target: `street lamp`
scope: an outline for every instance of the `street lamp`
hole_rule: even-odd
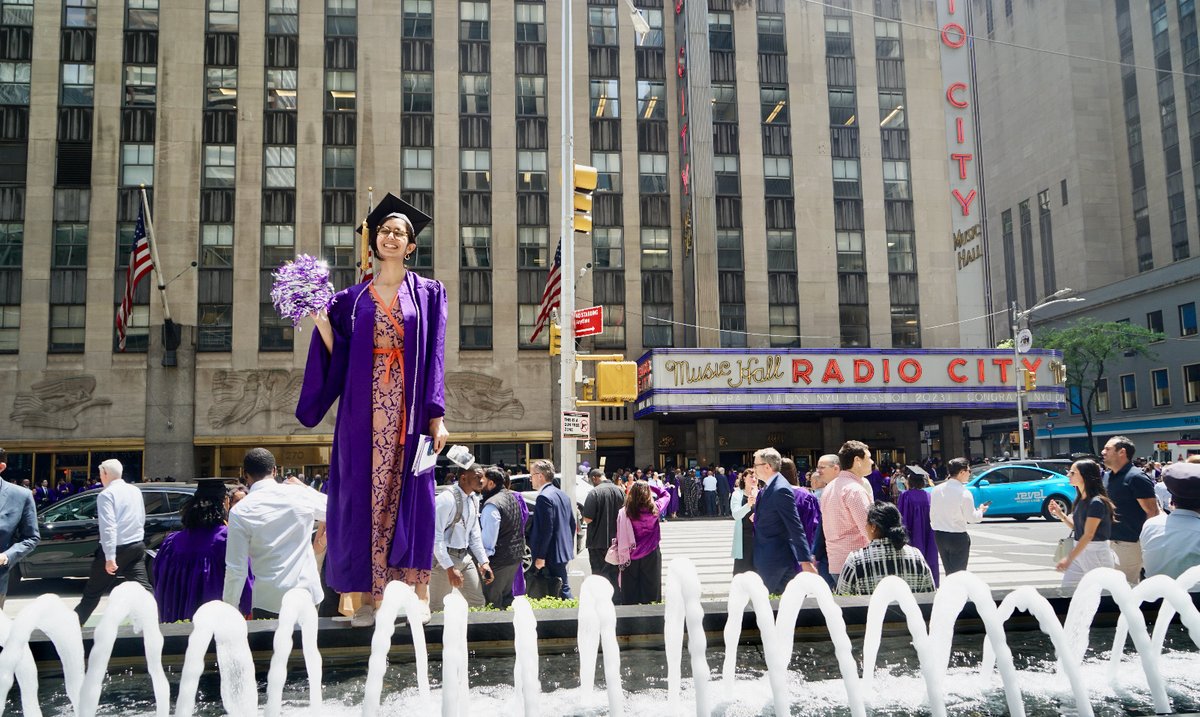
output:
[[[1013,356],[1013,370],[1017,415],[1017,426],[1019,438],[1019,459],[1024,460],[1026,456],[1024,429],[1024,412],[1022,402],[1023,395],[1019,369],[1018,334],[1020,321],[1028,317],[1037,311],[1057,303],[1072,303],[1086,301],[1081,297],[1068,297],[1074,291],[1069,288],[1064,288],[1052,294],[1034,306],[1023,311],[1018,311],[1018,305],[1014,300],[1011,305]]]
[[[650,26],[645,16],[643,11],[639,9],[633,4],[633,0],[624,0],[630,12],[630,16],[634,29],[637,34],[637,44],[641,45],[645,38],[651,30]]]

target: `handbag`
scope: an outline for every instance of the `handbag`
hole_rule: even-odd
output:
[[[525,573],[526,589],[527,598],[535,599],[549,597],[560,597],[562,593],[562,578],[551,575],[543,570],[537,569],[531,566]]]
[[[610,565],[619,566],[621,563],[618,554],[618,539],[613,538],[610,546],[605,555],[605,562]]]
[[[1069,557],[1076,544],[1072,533],[1059,540],[1052,560],[1056,564]]]

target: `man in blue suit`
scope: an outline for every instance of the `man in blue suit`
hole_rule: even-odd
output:
[[[5,481],[0,477],[0,608],[4,606],[11,572],[16,569],[16,563],[35,548],[40,541],[40,534],[33,495],[30,490]],[[0,475],[6,468],[6,451],[0,447]]]
[[[754,454],[754,475],[766,487],[759,491],[754,508],[754,567],[771,594],[782,594],[788,582],[801,570],[816,573],[804,527],[796,507],[794,491],[780,472],[781,456],[774,448],[764,448]]]
[[[555,469],[553,463],[547,460],[538,460],[533,463],[531,470],[531,481],[534,488],[539,491],[530,532],[529,544],[534,567],[562,580],[561,598],[572,599],[566,566],[574,556],[573,538],[576,530],[576,521],[569,497],[553,484]]]

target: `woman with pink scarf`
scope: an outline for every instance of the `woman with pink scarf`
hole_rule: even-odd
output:
[[[640,481],[631,484],[624,507],[618,512],[617,547],[621,568],[619,582],[622,605],[647,604],[661,601],[662,587],[661,583],[660,516],[670,503],[670,495],[665,489]]]

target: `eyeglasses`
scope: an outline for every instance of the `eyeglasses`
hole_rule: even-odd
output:
[[[754,467],[765,466],[769,466],[769,464],[763,463],[759,462],[761,463],[753,463]]]
[[[407,231],[402,228],[396,228],[382,227],[377,230],[377,237],[384,238],[407,239],[408,235]]]

